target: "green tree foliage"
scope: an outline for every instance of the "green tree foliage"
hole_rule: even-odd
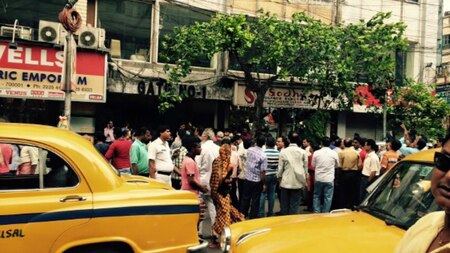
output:
[[[338,78],[346,81],[353,80],[359,83],[365,83],[371,86],[371,92],[383,102],[386,91],[395,87],[395,57],[394,55],[397,49],[403,51],[407,49],[408,43],[403,34],[407,26],[402,23],[390,23],[386,21],[391,17],[391,13],[378,13],[368,21],[361,20],[359,23],[340,26],[340,32],[338,35],[340,43],[340,63],[337,68]]]
[[[405,87],[399,87],[392,93],[390,101],[387,105],[387,110],[391,115],[390,122],[389,122],[391,129],[396,129],[402,122],[406,125],[408,129],[415,129],[418,133],[427,135],[427,137],[436,139],[437,136],[444,135],[445,131],[443,124],[443,119],[450,114],[450,107],[445,100],[438,98],[433,92],[435,87],[431,86],[428,86],[422,83],[416,83],[410,80]]]
[[[330,115],[329,112],[322,110],[318,110],[311,114],[309,118],[304,121],[303,124],[305,126],[303,130],[304,134],[304,136],[308,138],[310,142],[316,144],[316,145],[321,143],[321,141],[322,137],[326,136],[326,134],[327,124],[330,119]]]
[[[264,97],[266,92],[278,79],[287,85],[300,86],[304,89],[319,91],[319,95],[313,103],[318,109],[335,108],[348,108],[352,106],[356,81],[363,81],[372,86],[375,93],[384,96],[386,89],[391,88],[394,78],[394,53],[396,49],[405,49],[407,44],[403,36],[405,26],[401,23],[384,23],[390,17],[390,13],[379,13],[367,22],[361,21],[355,24],[332,26],[310,17],[303,13],[294,14],[290,21],[281,21],[275,16],[261,11],[257,19],[242,15],[228,15],[218,14],[210,22],[198,23],[188,27],[177,27],[173,35],[165,39],[163,43],[166,55],[175,64],[164,68],[169,75],[169,83],[176,85],[191,72],[191,60],[206,54],[209,58],[220,52],[227,52],[231,58],[236,60],[243,73],[243,81],[248,88],[257,94],[255,105],[255,124],[261,123]],[[164,95],[165,106],[170,106],[170,102],[176,99],[172,96]],[[278,70],[268,74],[273,68]]]

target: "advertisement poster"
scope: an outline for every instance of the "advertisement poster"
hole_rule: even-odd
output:
[[[64,61],[64,52],[55,48],[24,44],[19,44],[17,49],[11,49],[8,42],[0,42],[0,97],[34,99],[57,100],[64,100],[65,94],[62,89],[64,81],[63,69]],[[76,76],[76,91],[72,93],[72,101],[85,102],[106,102],[106,54],[94,51],[77,51]]]

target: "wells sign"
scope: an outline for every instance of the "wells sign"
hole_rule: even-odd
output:
[[[10,49],[8,42],[0,42],[0,97],[37,99],[64,100],[65,94],[62,90],[62,85],[64,81],[63,73],[64,57],[63,51],[52,48],[33,45],[20,45],[15,49]],[[77,80],[77,85],[76,92],[72,93],[72,100],[83,102],[106,102],[106,55],[95,52],[82,52],[77,52],[77,62],[76,66]]]

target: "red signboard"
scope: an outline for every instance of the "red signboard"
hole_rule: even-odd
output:
[[[44,47],[36,45],[21,44],[15,49],[10,49],[8,42],[0,41],[0,97],[40,99],[63,100],[66,94],[62,91],[62,85],[64,81],[63,75],[64,55],[64,51],[48,47]],[[76,80],[77,86],[76,90],[72,95],[72,101],[91,102],[106,102],[106,55],[102,53],[87,51],[77,51]]]

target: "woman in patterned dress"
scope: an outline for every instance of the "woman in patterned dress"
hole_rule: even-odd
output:
[[[216,218],[212,228],[214,239],[211,246],[215,246],[217,244],[217,240],[222,232],[224,228],[236,222],[242,221],[246,218],[231,204],[230,192],[231,188],[231,175],[233,171],[233,167],[230,161],[231,155],[231,144],[223,144],[220,149],[220,156],[214,161],[212,173],[210,181],[212,199],[216,208]]]

